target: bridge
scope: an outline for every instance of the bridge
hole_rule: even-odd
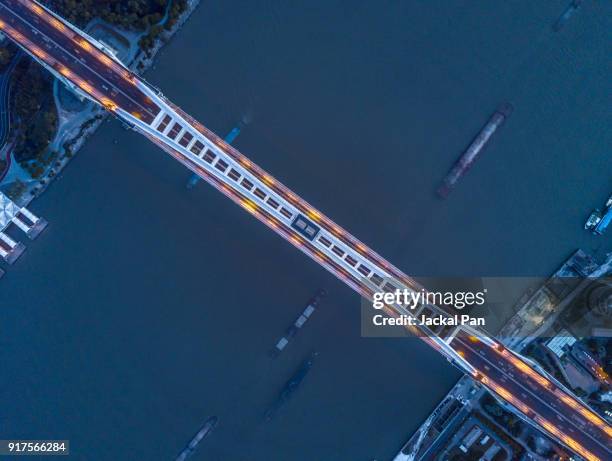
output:
[[[363,297],[371,299],[376,292],[402,290],[422,291],[420,285],[250,160],[167,99],[162,93],[123,65],[106,47],[38,3],[30,0],[0,0],[0,30],[54,75],[79,94],[104,107],[129,126],[146,137],[309,257],[337,277]],[[482,332],[466,326],[430,328],[409,327],[432,347],[488,389],[493,395],[526,421],[542,430],[584,459],[594,461],[612,460],[612,427],[535,363],[506,348],[498,341]],[[390,316],[447,316],[451,314],[435,306],[423,305],[411,311],[398,304],[387,304],[384,309]]]

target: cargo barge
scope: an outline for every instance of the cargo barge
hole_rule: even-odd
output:
[[[477,136],[472,142],[444,179],[437,192],[440,197],[446,198],[450,192],[461,178],[471,167],[487,144],[494,133],[506,120],[510,116],[513,111],[513,106],[507,103],[500,105]]]
[[[327,292],[323,289],[320,289],[309,301],[301,314],[287,330],[284,336],[278,340],[274,347],[270,352],[270,356],[274,358],[278,356],[285,348],[293,337],[297,334],[314,312],[318,306],[322,298],[326,296]]]
[[[192,456],[196,449],[203,439],[207,436],[213,431],[216,426],[218,422],[218,418],[216,416],[212,416],[206,420],[200,429],[191,440],[188,444],[178,456],[175,461],[185,461]]]
[[[313,351],[306,360],[303,361],[299,368],[294,374],[286,383],[277,399],[271,407],[266,411],[265,420],[268,422],[272,420],[278,410],[289,400],[299,387],[310,370],[318,353]]]
[[[584,0],[573,0],[554,24],[553,29],[554,32],[558,32],[565,24],[578,10],[581,6]]]

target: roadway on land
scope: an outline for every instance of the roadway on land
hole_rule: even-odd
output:
[[[488,380],[488,386],[505,400],[512,404],[532,420],[552,433],[564,443],[579,452],[586,448],[590,454],[580,453],[587,459],[597,459],[604,460],[611,459],[612,447],[612,428],[599,417],[583,406],[545,377],[535,371],[522,360],[500,345],[499,349],[489,346],[477,338],[462,332],[453,341],[455,349]],[[579,451],[575,443],[584,448]]]
[[[8,140],[11,126],[10,125],[11,120],[10,113],[10,83],[13,72],[17,64],[20,60],[22,56],[22,51],[18,50],[16,54],[12,58],[10,63],[4,71],[0,80],[0,161],[3,151],[5,154],[5,167],[0,173],[0,182],[5,178],[11,166],[12,158],[12,147],[6,145]]]
[[[10,129],[10,102],[9,98],[10,94],[10,81],[14,69],[21,58],[22,54],[20,49],[13,57],[0,78],[0,148],[3,147],[7,140]]]
[[[102,105],[106,100],[114,102],[128,112],[149,124],[160,110],[143,92],[136,91],[130,78],[126,78],[127,71],[71,29],[56,19],[37,4],[29,1],[3,0],[0,4],[2,21],[33,44],[32,53],[75,83],[84,92],[94,96]],[[15,38],[9,29],[8,35]]]

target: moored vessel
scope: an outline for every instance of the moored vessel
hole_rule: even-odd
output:
[[[601,235],[605,232],[612,221],[612,196],[610,196],[606,202],[603,212],[599,209],[595,209],[589,216],[584,226],[585,230],[590,230],[593,234],[597,235]]]
[[[573,0],[560,16],[553,26],[553,31],[558,32],[565,24],[577,11],[583,3],[583,0]]]
[[[319,289],[317,292],[308,302],[302,313],[286,331],[284,336],[280,338],[270,352],[270,356],[274,358],[278,356],[285,348],[293,337],[297,334],[314,312],[318,306],[322,298],[326,296],[327,292],[323,289]]]
[[[299,387],[310,370],[318,353],[313,351],[306,360],[303,361],[298,369],[286,383],[281,391],[279,396],[266,412],[265,417],[265,421],[270,421],[283,404],[285,404],[293,395]]]
[[[496,131],[507,119],[513,113],[513,106],[509,103],[503,103],[496,110],[476,137],[446,176],[437,190],[438,195],[443,198],[446,198],[450,192],[456,185],[461,178],[471,167]]]
[[[184,461],[188,459],[195,451],[197,447],[205,437],[207,437],[214,429],[218,423],[218,419],[216,416],[212,416],[206,420],[198,432],[194,436],[183,450],[178,456],[175,461]]]

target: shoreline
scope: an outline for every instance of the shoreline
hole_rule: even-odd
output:
[[[11,199],[21,207],[26,207],[38,197],[44,193],[54,180],[60,177],[64,169],[88,140],[111,114],[98,105],[91,103],[91,107],[67,115],[63,114],[65,120],[60,120],[54,137],[49,144],[48,151],[52,150],[51,146],[59,140],[60,144],[58,151],[59,155],[39,178],[31,178],[24,186],[23,193]],[[138,48],[131,60],[123,65],[140,75],[152,67],[159,52],[175,35],[183,26],[200,4],[200,0],[187,0],[187,9],[180,15],[171,29],[165,30],[156,38],[153,46],[146,51]],[[62,130],[64,125],[68,125],[77,117],[84,117],[83,121],[72,130],[77,134],[70,133],[64,137]],[[106,24],[114,31],[128,33],[134,35],[134,31],[126,31],[111,25]],[[62,118],[62,108],[55,99],[58,118]],[[89,24],[99,23],[99,18],[93,18]],[[22,179],[18,178],[4,185],[14,184]],[[62,85],[55,80],[53,84],[54,92],[57,85]],[[10,167],[6,168],[5,175],[9,174]],[[134,37],[144,36],[146,31]],[[139,46],[138,39],[135,46]]]

